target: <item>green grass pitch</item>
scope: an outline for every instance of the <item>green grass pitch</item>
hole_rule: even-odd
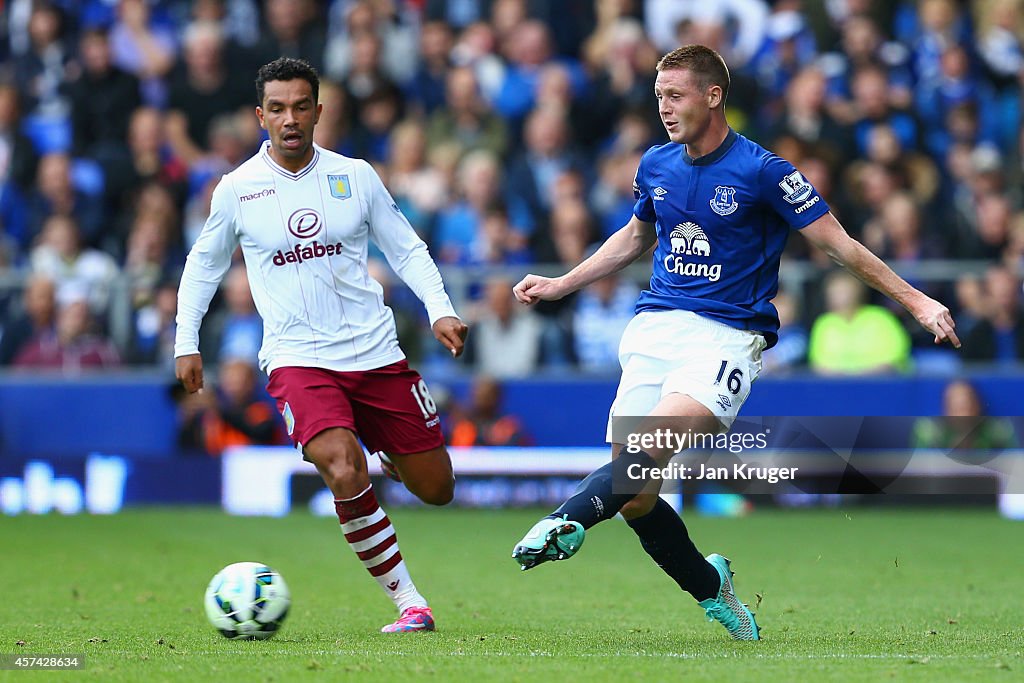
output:
[[[422,681],[627,681],[631,680],[734,681],[1022,680],[1023,667],[1024,526],[979,510],[876,511],[872,510],[759,511],[744,519],[689,518],[691,532],[704,552],[721,552],[733,560],[739,596],[756,607],[764,638],[762,643],[735,643],[647,559],[629,528],[616,520],[592,529],[579,556],[520,573],[508,553],[537,516],[537,511],[394,510],[402,550],[418,585],[432,602],[440,630],[433,634],[382,635],[377,629],[393,618],[392,606],[345,545],[335,521],[299,513],[283,519],[232,518],[210,509],[142,509],[108,517],[0,517],[0,568],[4,578],[0,653],[85,653],[87,670],[59,676],[102,681],[291,681],[295,680]],[[235,642],[224,639],[205,621],[201,601],[207,581],[225,564],[246,560],[265,561],[283,574],[292,591],[293,608],[280,634],[268,642]],[[0,680],[28,680],[33,674],[0,670]],[[35,675],[55,681],[57,673]]]

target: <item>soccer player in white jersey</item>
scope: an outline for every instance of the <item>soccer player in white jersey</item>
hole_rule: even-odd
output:
[[[674,453],[671,449],[625,449],[622,444],[629,438],[610,417],[643,417],[642,432],[658,429],[714,435],[731,425],[760,369],[762,351],[775,343],[780,320],[771,301],[777,292],[780,257],[790,231],[797,230],[857,277],[905,307],[936,341],[960,346],[948,308],[910,286],[842,228],[820,195],[792,165],[730,129],[724,111],[730,78],[722,57],[707,47],[691,44],[668,53],[658,62],[655,93],[669,141],[646,151],[636,174],[634,217],[589,258],[557,279],[528,275],[513,288],[516,299],[525,304],[557,299],[624,268],[654,247],[651,287],[642,293],[620,344],[621,381],[610,414],[607,438],[612,445],[612,462],[591,474],[569,500],[533,527],[512,552],[523,569],[572,556],[581,547],[586,529],[621,512],[651,558],[736,639],[759,640],[755,616],[735,597],[728,560],[715,553],[704,558],[690,539],[680,516],[658,495],[661,480],[651,479],[631,488],[628,474],[665,466]]]
[[[203,388],[203,366],[197,343],[201,321],[237,246],[241,247],[254,300],[265,326],[259,364],[269,375],[268,391],[276,400],[289,434],[306,459],[313,463],[336,498],[336,510],[347,542],[398,609],[399,617],[382,632],[434,631],[433,613],[413,582],[400,553],[394,529],[375,498],[358,436],[370,451],[387,454],[392,471],[420,500],[442,506],[453,498],[454,478],[435,405],[420,374],[409,367],[397,341],[393,314],[382,300],[382,287],[367,274],[367,242],[372,238],[398,274],[425,304],[435,337],[457,358],[462,352],[468,327],[457,317],[430,254],[367,162],[337,154],[313,144],[313,131],[321,112],[318,73],[304,61],[282,57],[260,68],[257,78],[257,118],[270,137],[257,154],[221,179],[213,194],[209,218],[187,258],[180,284],[175,351],[177,377],[191,393]]]

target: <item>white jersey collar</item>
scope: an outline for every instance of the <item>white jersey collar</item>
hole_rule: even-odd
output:
[[[289,179],[294,180],[300,179],[309,173],[316,165],[320,155],[319,148],[315,143],[313,146],[313,156],[308,165],[296,172],[292,172],[279,165],[269,154],[270,148],[270,141],[268,140],[262,144],[260,154],[266,164],[275,172]]]

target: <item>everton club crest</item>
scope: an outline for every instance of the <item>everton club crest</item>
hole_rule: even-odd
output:
[[[738,206],[735,199],[736,188],[725,186],[717,186],[715,189],[715,195],[710,201],[710,205],[713,211],[722,216],[726,216],[731,214],[737,210]]]

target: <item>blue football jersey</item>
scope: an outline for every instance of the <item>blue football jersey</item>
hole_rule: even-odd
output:
[[[770,300],[777,294],[780,259],[791,228],[801,229],[829,212],[829,207],[815,189],[790,163],[731,130],[721,146],[712,153],[696,159],[689,158],[684,146],[672,142],[649,149],[641,159],[634,184],[635,203],[633,211],[639,220],[656,224],[658,241],[654,253],[650,288],[641,292],[635,312],[670,309],[688,310],[733,327],[761,332],[771,347],[777,340],[778,314]]]

